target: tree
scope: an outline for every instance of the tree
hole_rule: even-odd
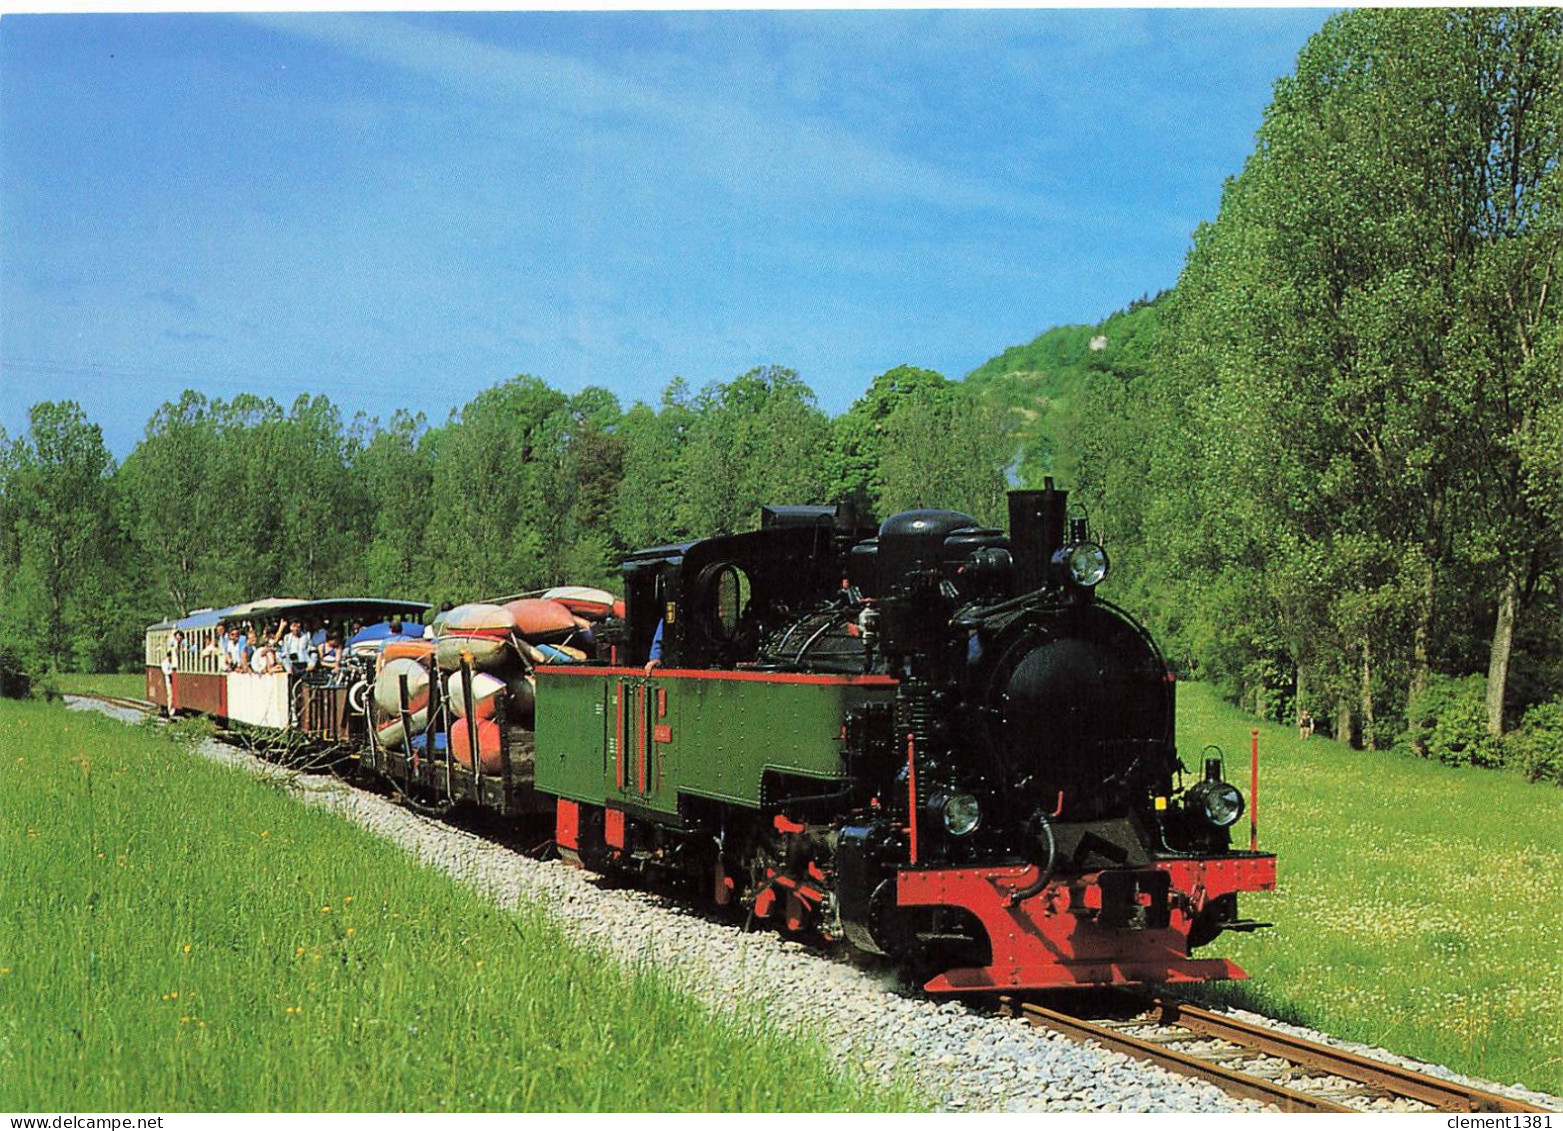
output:
[[[827,419],[816,405],[814,395],[793,370],[771,366],[754,369],[726,383],[713,383],[699,393],[680,457],[681,504],[678,511],[678,527],[702,537],[751,529],[757,524],[760,506],[769,502],[823,503],[826,487],[823,462],[830,434]]]
[[[986,407],[963,385],[927,386],[909,398],[885,420],[877,474],[878,488],[874,499],[878,514],[886,515],[914,508],[941,508],[965,511],[989,524],[1001,526],[1006,522],[1005,471],[1013,452],[1000,415]]]
[[[324,396],[300,395],[285,420],[272,423],[272,448],[277,454],[269,486],[259,489],[274,492],[279,504],[281,522],[277,549],[281,589],[300,596],[317,597],[342,591],[343,582],[355,572],[354,559],[369,536],[367,517],[356,505],[347,471],[355,454],[352,441],[345,435],[340,411]]]
[[[876,376],[868,389],[843,415],[832,422],[830,450],[827,459],[830,496],[836,500],[853,502],[863,514],[873,513],[883,489],[881,462],[886,444],[886,431],[890,420],[903,407],[944,391],[950,384],[943,374],[903,364]]]
[[[1170,309],[1167,395],[1185,423],[1185,436],[1165,446],[1195,483],[1191,506],[1147,535],[1223,548],[1195,577],[1238,564],[1311,688],[1330,691],[1342,713],[1377,722],[1387,688],[1406,699],[1427,682],[1440,581],[1459,552],[1489,545],[1499,562],[1497,658],[1517,570],[1541,541],[1538,525],[1517,506],[1516,434],[1536,419],[1549,385],[1525,367],[1523,341],[1556,315],[1548,284],[1556,254],[1556,212],[1557,13],[1354,11],[1334,18],[1305,46],[1294,75],[1279,82],[1253,157],[1224,193],[1219,220],[1200,232]],[[1519,161],[1521,118],[1537,152]],[[1497,406],[1515,415],[1495,424]]]
[[[0,637],[30,665],[55,670],[101,670],[113,660],[116,635],[116,571],[123,547],[112,514],[109,480],[114,466],[98,429],[74,402],[42,402],[31,407],[28,435],[12,444],[4,465],[5,510],[10,527],[5,549],[14,564],[0,585]]]
[[[1545,558],[1555,557],[1556,535],[1544,501],[1527,483],[1533,472],[1526,453],[1562,398],[1555,358],[1546,357],[1559,325],[1557,289],[1563,253],[1563,12],[1550,9],[1508,12],[1482,10],[1452,14],[1449,21],[1451,90],[1452,176],[1459,257],[1459,302],[1449,350],[1450,364],[1475,390],[1474,469],[1499,589],[1486,688],[1489,734],[1502,734],[1511,653],[1526,586]]]
[[[178,616],[216,598],[213,573],[203,560],[209,551],[214,530],[226,529],[231,514],[225,510],[226,500],[216,493],[215,466],[219,439],[206,397],[187,389],[177,402],[164,402],[148,422],[144,438],[120,470],[119,479],[128,501],[129,521],[137,543],[139,566],[158,595],[165,600],[161,610]]]
[[[660,412],[641,402],[631,407],[617,427],[622,446],[621,475],[614,498],[612,524],[619,546],[637,548],[672,542],[689,533],[679,526],[682,490],[679,481],[679,469],[685,440],[693,417],[687,387],[681,379],[676,379],[664,390]]]
[[[521,376],[482,392],[453,416],[436,441],[427,536],[433,551],[434,599],[472,600],[476,595],[494,596],[531,588],[548,580],[550,548],[557,536],[559,519],[545,492],[543,467],[555,456],[558,414],[567,407],[568,399],[535,377]]]
[[[434,446],[424,415],[397,410],[386,427],[380,428],[377,421],[363,428],[353,450],[351,477],[365,508],[369,531],[363,552],[362,573],[368,593],[396,596],[425,593],[432,589],[430,554],[426,534],[434,475]]]

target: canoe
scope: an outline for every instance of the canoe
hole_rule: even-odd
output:
[[[375,681],[375,701],[382,714],[389,716],[399,715],[401,709],[400,690],[400,677],[406,675],[408,687],[409,709],[416,712],[427,708],[429,693],[429,670],[416,659],[403,657],[390,660],[383,665]]]
[[[429,640],[417,640],[402,638],[392,638],[383,644],[380,654],[383,662],[401,658],[410,658],[426,664],[432,662],[435,651],[434,642]]]
[[[505,707],[506,717],[509,722],[529,728],[533,726],[535,710],[535,676],[528,675],[510,681],[507,686],[507,697]]]
[[[475,671],[493,671],[515,663],[515,653],[509,636],[503,638],[481,635],[448,634],[436,640],[436,656],[438,667],[442,672],[451,673],[459,671],[464,655]]]
[[[489,636],[503,638],[517,630],[517,623],[508,606],[474,603],[459,606],[445,613],[441,625],[441,635]]]
[[[529,656],[535,664],[572,664],[586,660],[586,654],[583,650],[565,645],[555,645],[542,643],[533,646],[533,652]]]
[[[499,773],[503,768],[501,737],[499,725],[491,719],[479,719],[477,723],[478,745],[482,769],[488,773]],[[458,765],[469,770],[472,765],[470,731],[467,722],[463,721],[452,726],[450,740],[452,753]]]
[[[522,635],[532,642],[556,641],[564,639],[578,631],[575,615],[566,605],[556,601],[537,598],[523,598],[508,603],[504,608],[512,615],[516,627]]]
[[[535,747],[533,731],[513,725],[505,727],[502,735],[500,725],[492,720],[479,720],[477,724],[479,761],[484,773],[498,776],[505,773],[505,759],[507,752],[510,763],[508,776],[512,785],[524,790],[530,787],[534,779]],[[472,765],[470,730],[464,721],[452,726],[450,734],[450,747],[454,761],[461,769],[470,770]]]
[[[377,739],[381,746],[388,749],[400,749],[404,743],[403,727],[399,718],[393,718],[375,731]],[[415,733],[421,732],[427,723],[427,708],[414,713],[410,718]]]
[[[613,615],[616,601],[612,594],[600,589],[582,586],[562,586],[547,590],[541,599],[555,601],[563,605],[577,615],[593,621],[599,621]]]
[[[506,686],[505,680],[484,672],[475,672],[472,678],[472,689],[477,717],[481,719],[493,718],[495,711],[496,699],[502,696]],[[457,673],[452,673],[447,682],[447,699],[454,714],[461,719],[468,716],[464,682]]]
[[[535,706],[535,676],[513,676],[506,680],[488,673],[474,673],[472,684],[478,719],[494,718],[501,709],[507,722],[530,727],[534,716]],[[447,699],[455,717],[466,718],[465,694],[462,682],[458,675],[453,674],[448,681]]]

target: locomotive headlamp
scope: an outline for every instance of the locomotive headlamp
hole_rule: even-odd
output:
[[[967,836],[979,826],[981,819],[980,805],[975,797],[966,793],[957,793],[945,799],[941,807],[941,816],[944,827],[949,834],[956,837]]]
[[[1244,800],[1238,789],[1229,783],[1217,780],[1203,780],[1190,788],[1188,792],[1188,806],[1208,823],[1217,828],[1225,828],[1234,824],[1241,816],[1244,810]]]
[[[1066,567],[1070,580],[1080,586],[1088,588],[1093,587],[1102,581],[1108,572],[1109,564],[1106,552],[1100,545],[1090,542],[1083,542],[1066,549]]]

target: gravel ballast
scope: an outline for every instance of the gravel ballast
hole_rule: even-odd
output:
[[[553,917],[572,937],[610,954],[623,964],[653,967],[715,1010],[760,1015],[780,1030],[818,1037],[852,1071],[870,1080],[894,1080],[918,1090],[935,1109],[950,1111],[1185,1112],[1264,1111],[1263,1105],[1229,1096],[1214,1087],[1011,1019],[975,1012],[959,1002],[932,1000],[907,991],[887,972],[859,968],[767,930],[744,931],[651,893],[601,886],[588,874],[557,861],[534,860],[460,828],[416,815],[384,797],[353,789],[332,776],[286,771],[218,741],[206,741],[193,748],[203,757],[262,776],[287,778],[300,800],[335,811],[507,908],[531,904]],[[91,700],[67,698],[72,709],[94,709],[131,722],[141,716]],[[1557,1101],[1522,1090],[1485,1085],[1551,1107]],[[1277,1026],[1316,1039],[1329,1039],[1294,1026]]]

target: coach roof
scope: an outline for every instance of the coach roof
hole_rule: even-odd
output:
[[[297,614],[319,614],[324,613],[356,619],[381,619],[398,615],[420,615],[431,607],[428,603],[404,600],[380,598],[349,597],[306,600],[294,598],[269,598],[218,609],[202,609],[181,618],[161,621],[149,627],[190,629],[211,626],[225,620],[258,614],[285,617]]]

